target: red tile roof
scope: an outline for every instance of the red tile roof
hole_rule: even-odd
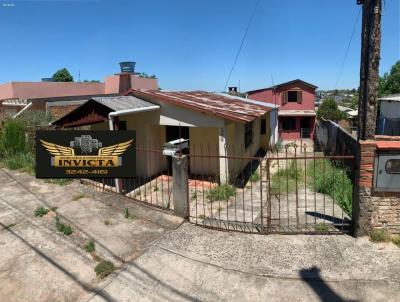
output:
[[[202,91],[183,91],[177,92],[155,91],[148,91],[132,89],[125,93],[126,95],[131,95],[149,101],[157,101],[166,103],[212,115],[217,116],[222,118],[239,122],[250,122],[272,110],[272,108],[265,106],[251,103],[244,99],[227,97],[219,94]]]
[[[391,150],[400,150],[400,141],[378,141],[377,140],[376,145],[378,149]]]

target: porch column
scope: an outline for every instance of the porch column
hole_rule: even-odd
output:
[[[220,156],[227,156],[226,135],[226,129],[227,128],[223,127],[219,129],[218,149],[219,151],[219,172],[220,176],[219,179],[221,184],[226,184],[229,180],[228,159]]]

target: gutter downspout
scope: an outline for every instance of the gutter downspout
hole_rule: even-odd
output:
[[[156,105],[153,106],[151,106],[139,108],[129,109],[111,112],[108,114],[109,128],[110,131],[115,131],[115,117],[142,112],[152,111],[160,109],[160,106]],[[116,192],[121,194],[121,188],[120,183],[118,178],[116,178],[115,181]]]

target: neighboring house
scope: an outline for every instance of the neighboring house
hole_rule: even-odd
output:
[[[357,131],[358,119],[358,110],[343,106],[339,105],[338,104],[338,109],[346,114],[346,119],[342,120],[338,122],[340,126],[352,133]]]
[[[158,83],[156,78],[144,78],[134,71],[134,66],[131,70],[124,69],[121,64],[121,72],[111,76],[106,76],[104,83],[80,82],[51,82],[47,81],[39,82],[11,82],[0,85],[0,111],[2,111],[7,115],[12,116],[28,105],[32,99],[38,99],[62,97],[105,95],[120,94],[132,88],[141,89],[158,90]]]
[[[53,117],[53,120],[55,120],[71,111],[79,106],[93,97],[104,96],[115,96],[119,94],[100,94],[98,95],[75,95],[69,96],[55,97],[37,98],[27,99],[23,102],[16,100],[8,100],[3,102],[3,106],[7,115],[12,116],[15,118],[24,112],[31,112],[40,111],[48,113]]]
[[[400,136],[400,94],[393,94],[395,95],[390,95],[379,98],[378,116],[377,123],[377,129],[376,134],[381,135]]]
[[[287,140],[303,138],[312,138],[314,134],[315,120],[316,115],[315,108],[315,90],[318,87],[298,79],[277,85],[272,87],[249,91],[247,93],[247,98],[279,106],[279,137],[282,139]]]
[[[162,149],[164,143],[179,138],[189,139],[190,159],[190,173],[202,176],[207,175],[219,175],[220,182],[226,182],[227,173],[232,180],[238,176],[249,163],[250,159],[237,160],[224,157],[227,156],[246,157],[253,156],[262,150],[266,151],[271,145],[271,133],[275,131],[276,124],[271,131],[271,116],[275,115],[276,110],[269,104],[257,104],[257,102],[238,97],[200,91],[182,92],[149,91],[132,89],[125,96],[93,98],[52,124],[64,128],[73,128],[85,126],[95,130],[127,129],[136,131],[136,146],[143,148]],[[169,162],[168,157],[157,154],[143,152],[137,158],[137,175],[141,177],[151,177],[167,171]],[[194,155],[214,155],[210,157],[198,157]]]

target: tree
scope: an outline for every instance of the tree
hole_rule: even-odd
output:
[[[53,81],[58,82],[73,82],[73,78],[72,76],[66,68],[63,68],[59,70],[52,76]]]
[[[100,81],[98,80],[85,80],[82,82],[87,83],[100,83]]]
[[[338,109],[338,107],[336,103],[333,99],[325,99],[319,107],[317,113],[317,118],[319,119],[323,118],[329,120],[335,121],[336,122],[346,118],[346,114]]]
[[[392,94],[400,93],[400,61],[397,61],[391,68],[390,72],[389,73],[385,73],[383,77],[380,78],[379,85],[379,95],[382,96]]]

